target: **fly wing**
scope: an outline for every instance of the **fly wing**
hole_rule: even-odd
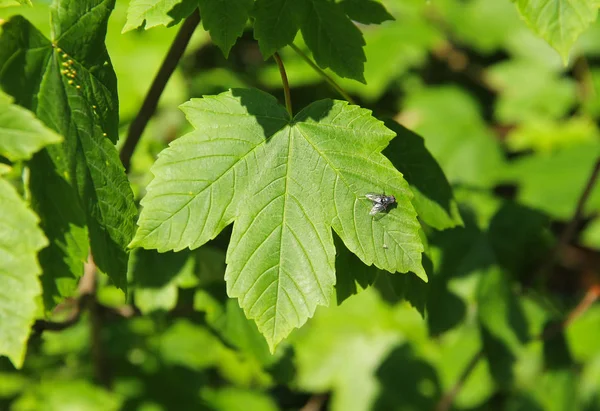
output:
[[[387,208],[383,205],[378,203],[375,203],[369,213],[369,215],[375,215],[385,210]]]
[[[381,204],[383,201],[384,196],[380,194],[374,193],[369,193],[365,194],[365,197],[370,200],[377,204]]]

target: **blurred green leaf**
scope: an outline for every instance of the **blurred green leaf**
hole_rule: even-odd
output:
[[[376,372],[381,363],[401,338],[395,325],[392,312],[377,296],[374,290],[367,290],[350,299],[340,306],[319,309],[311,323],[297,334],[293,342],[296,354],[298,371],[298,383],[301,389],[322,393],[332,389],[333,393],[329,408],[334,411],[343,410],[361,410],[370,409],[377,396],[377,383]]]
[[[62,141],[62,137],[46,127],[29,111],[16,105],[12,104],[12,99],[0,90],[0,154],[10,160],[15,161],[29,159],[36,152],[46,145],[58,143]]]
[[[568,61],[571,48],[581,33],[589,27],[596,19],[599,5],[596,0],[512,0],[523,17],[532,30],[547,41],[561,56],[565,65]]]
[[[21,392],[27,387],[29,382],[27,377],[21,374],[6,372],[0,372],[0,398],[9,398],[15,396]]]
[[[159,350],[164,361],[169,364],[176,365],[197,371],[217,367],[222,377],[237,384],[245,386],[264,386],[268,384],[269,378],[257,363],[256,359],[251,356],[244,356],[228,348],[213,334],[203,326],[193,324],[188,320],[181,319],[174,322],[164,334],[159,338]]]
[[[242,34],[253,7],[253,0],[197,0],[200,5],[200,12],[204,29],[210,32],[212,41],[220,48],[226,58],[230,51],[237,40]]]
[[[600,408],[600,356],[596,356],[595,358],[585,364],[585,367],[580,378],[579,393],[582,400],[583,409],[588,410],[594,410]]]
[[[129,264],[129,270],[131,278],[131,285],[135,291],[135,304],[143,314],[158,310],[168,311],[174,308],[177,302],[178,291],[177,286],[177,280],[184,270],[190,271],[194,266],[189,252],[175,252],[159,253],[155,250],[149,250],[137,249],[132,253]]]
[[[425,356],[435,367],[444,393],[450,391],[457,382],[465,369],[482,348],[482,343],[480,333],[473,321],[469,321],[449,331],[438,338],[438,345],[435,350],[427,351]],[[480,406],[495,393],[495,385],[486,361],[479,360],[458,393],[453,403],[455,407],[468,409]]]
[[[600,133],[596,125],[591,119],[583,117],[572,117],[566,120],[554,121],[541,119],[523,124],[510,131],[506,139],[508,147],[512,150],[519,151],[531,149],[543,153],[547,153],[565,148],[593,143],[600,137]]]
[[[35,107],[38,117],[65,137],[63,145],[47,148],[53,164],[41,172],[57,173],[76,187],[78,197],[86,213],[92,251],[97,267],[109,276],[120,287],[125,288],[127,256],[126,247],[132,235],[136,211],[128,181],[114,145],[118,135],[118,105],[115,76],[104,43],[107,21],[115,0],[90,0],[84,1],[62,0],[52,7],[53,42],[47,39],[22,17],[15,17],[5,24],[0,42],[0,84],[19,104],[30,108]],[[53,193],[40,193],[36,201],[50,201]]]
[[[441,166],[450,183],[459,183],[481,187],[491,187],[496,181],[504,165],[499,145],[494,136],[487,128],[481,117],[480,109],[474,99],[463,90],[453,86],[413,90],[406,98],[399,122],[424,137],[425,145]]]
[[[270,364],[277,358],[269,353],[269,348],[254,322],[246,318],[238,303],[234,300],[228,299],[224,296],[225,301],[220,301],[204,290],[198,290],[194,296],[194,309],[206,313],[207,323],[229,344],[252,356],[263,364]]]
[[[272,348],[294,328],[302,325],[318,305],[328,304],[334,281],[334,253],[330,227],[338,233],[348,248],[365,262],[390,271],[413,272],[426,279],[420,260],[423,247],[418,232],[419,228],[407,184],[380,151],[394,135],[366,110],[337,101],[323,100],[312,104],[297,115],[291,125],[287,112],[269,95],[253,90],[237,90],[188,103],[183,107],[189,119],[198,130],[178,140],[165,150],[153,168],[155,179],[148,189],[139,223],[140,227],[132,245],[165,250],[197,247],[217,235],[227,224],[236,219],[227,258],[228,262],[226,276],[229,296],[238,297],[247,316],[255,320]],[[372,205],[364,196],[367,192],[386,192],[396,194],[397,206],[378,220],[368,215]],[[189,179],[190,171],[200,168],[212,173],[199,180]],[[335,200],[323,203],[317,193]],[[368,132],[369,140],[362,138]]]
[[[340,78],[338,83],[346,90],[359,95],[372,103],[383,96],[393,85],[394,79],[400,77],[412,68],[419,67],[425,63],[429,52],[441,41],[440,32],[431,24],[418,15],[400,15],[396,21],[386,23],[379,27],[369,28],[364,34],[366,45],[364,49],[367,60],[364,67],[364,75],[366,84],[361,84],[351,80]]]
[[[502,48],[508,43],[510,38],[527,29],[514,6],[508,1],[471,0],[466,2],[453,0],[440,0],[430,5],[436,8],[451,28],[452,35],[457,37],[459,43],[472,47],[483,54],[490,54]]]
[[[200,370],[215,366],[219,363],[224,347],[217,337],[205,328],[191,323],[187,320],[177,320],[160,338],[160,343],[159,348],[163,359],[170,364],[182,366],[196,370]]]
[[[592,306],[580,316],[573,321],[565,330],[569,346],[572,351],[574,357],[581,362],[588,362],[600,355],[600,348],[597,343],[600,337],[600,306]]]
[[[191,13],[198,4],[197,0],[133,0],[129,3],[127,21],[122,31],[124,33],[142,26],[146,30],[159,25],[169,26],[177,23]],[[173,17],[172,13],[176,6],[180,10],[184,10],[187,12]]]
[[[600,118],[600,68],[591,68],[589,72],[589,90],[586,95],[583,104],[586,113],[595,118]]]
[[[583,245],[596,249],[600,249],[600,219],[597,218],[583,231],[581,240]]]
[[[533,391],[533,396],[540,405],[540,409],[546,411],[559,411],[573,409],[580,409],[577,397],[577,377],[573,370],[563,370],[551,371],[541,374]]]
[[[520,59],[512,59],[495,65],[488,69],[486,77],[490,83],[499,93],[500,97],[496,104],[495,110],[496,116],[500,122],[511,124],[511,123],[525,121],[540,121],[560,118],[569,112],[575,104],[577,100],[575,81],[548,67],[530,60]]]
[[[543,211],[556,218],[565,220],[570,219],[574,211],[578,200],[589,178],[595,163],[600,153],[600,143],[590,143],[567,148],[550,154],[539,154],[522,158],[513,162],[506,172],[505,181],[515,183],[519,186],[517,199],[524,205]],[[600,185],[596,185],[586,203],[583,215],[587,215],[595,210],[600,209]]]
[[[513,202],[503,202],[501,207],[491,219],[488,232],[489,238],[498,264],[506,270],[511,275],[519,277],[529,277],[531,272],[535,270],[546,258],[555,241],[550,232],[550,219],[546,215]],[[510,283],[508,278],[506,283]]]
[[[500,269],[491,269],[481,277],[478,289],[478,320],[481,327],[483,346],[492,374],[497,383],[506,387],[510,387],[514,377],[512,368],[516,358],[515,352],[519,350],[529,337],[526,319],[520,307],[516,298],[511,291],[508,279]]]
[[[389,20],[394,20],[394,17],[386,10],[384,5],[375,0],[343,0],[341,3],[346,14],[353,20],[363,24],[380,24]]]
[[[37,252],[49,243],[37,225],[39,220],[8,182],[0,177],[0,206],[3,211],[0,215],[0,280],[3,285],[0,289],[0,354],[8,357],[16,368],[20,368],[23,363],[27,342],[37,311],[37,305],[35,299],[42,293],[38,277],[41,270],[37,260]]]
[[[300,0],[305,3],[306,11],[300,26],[303,38],[313,55],[315,62],[323,69],[330,68],[339,76],[356,80],[365,83],[364,72],[365,54],[363,50],[365,43],[361,32],[346,15],[340,4],[324,0]]]
[[[217,390],[209,389],[202,390],[201,397],[210,405],[212,410],[219,411],[244,411],[248,410],[265,411],[276,411],[279,409],[273,399],[267,395],[256,391],[247,390],[236,388],[222,388]]]
[[[373,409],[382,411],[391,410],[405,410],[409,409],[420,410],[434,409],[441,395],[441,387],[436,370],[432,365],[415,355],[413,351],[409,345],[402,345],[395,348],[382,363],[377,371],[377,375],[381,385],[380,394]],[[397,387],[402,387],[401,391]]]
[[[117,395],[83,380],[52,380],[50,381],[45,381],[32,389],[27,391],[16,401],[11,409],[18,411],[61,411],[66,410],[89,411],[117,411],[121,408],[122,399]]]

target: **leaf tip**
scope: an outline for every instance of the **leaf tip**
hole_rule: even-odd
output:
[[[423,267],[421,266],[413,272],[419,278],[425,283],[428,283],[428,277]]]

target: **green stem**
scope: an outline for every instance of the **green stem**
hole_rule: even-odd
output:
[[[276,51],[273,56],[278,66],[282,80],[285,98],[285,102],[287,110],[291,117],[293,117],[290,88],[285,68],[279,55]]]
[[[292,43],[290,47],[312,67],[316,71],[324,78],[326,82],[332,86],[345,100],[352,104],[356,104],[356,103],[349,94],[344,91],[335,81],[335,80],[326,73],[319,67],[303,52],[297,46]]]

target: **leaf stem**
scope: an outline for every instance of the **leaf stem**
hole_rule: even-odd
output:
[[[163,62],[150,88],[138,113],[130,125],[126,139],[120,153],[120,158],[124,166],[127,172],[130,167],[131,158],[138,143],[147,124],[157,108],[158,102],[168,82],[184,52],[194,32],[200,21],[200,15],[197,8],[183,23],[163,61]]]
[[[326,73],[319,67],[301,50],[295,45],[291,42],[290,47],[312,67],[316,71],[324,78],[327,83],[331,86],[347,101],[352,104],[356,104],[356,103],[349,94],[342,89],[335,81],[333,78]]]
[[[284,91],[286,108],[290,116],[293,117],[290,88],[286,72],[283,63],[279,54],[276,51],[273,56],[278,66],[282,81]]]

